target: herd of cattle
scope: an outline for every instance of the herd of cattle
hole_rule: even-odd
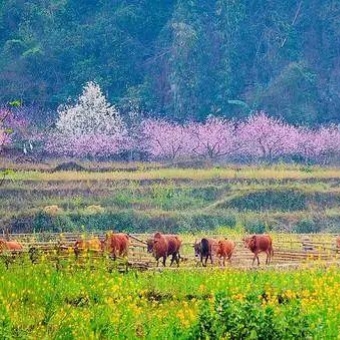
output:
[[[102,253],[107,252],[113,260],[120,258],[127,258],[129,253],[129,249],[133,236],[122,233],[107,233],[104,239],[97,238],[86,239],[78,239],[73,245],[73,250],[77,258],[83,251],[93,251]],[[146,241],[139,241],[146,244],[147,252],[153,254],[158,266],[160,259],[165,268],[167,256],[171,256],[170,267],[175,261],[178,267],[181,259],[181,253],[182,239],[177,235],[169,235],[156,232],[154,236]],[[201,262],[203,266],[207,266],[208,258],[213,265],[214,257],[218,257],[220,264],[225,265],[225,260],[230,261],[236,246],[233,240],[223,239],[218,240],[204,237],[193,244],[195,256]],[[259,253],[263,252],[266,253],[266,264],[269,264],[274,254],[271,235],[262,234],[249,236],[243,238],[244,245],[253,253],[253,265],[256,259],[259,266]],[[18,241],[7,241],[4,239],[0,239],[0,253],[9,252],[21,252],[24,248]]]

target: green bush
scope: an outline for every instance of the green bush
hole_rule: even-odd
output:
[[[192,339],[222,339],[220,338],[245,340],[248,339],[257,340],[306,339],[312,335],[309,326],[307,317],[303,315],[298,301],[289,301],[280,306],[280,318],[276,316],[274,310],[271,306],[264,304],[255,295],[249,296],[243,301],[238,301],[232,300],[223,293],[217,295],[213,306],[208,302],[203,303],[201,307],[197,324],[192,329]]]
[[[239,210],[247,210],[260,211],[267,210],[290,211],[297,211],[306,209],[306,194],[302,190],[281,188],[275,189],[270,188],[264,190],[251,192],[247,192],[243,194],[239,194],[224,202],[218,205],[219,208],[233,208]]]
[[[247,233],[254,234],[261,234],[266,232],[266,226],[264,222],[260,221],[252,221],[250,222],[246,222],[245,226],[245,230]]]
[[[300,221],[296,223],[297,224],[293,227],[293,231],[297,233],[315,233],[320,231],[321,230],[321,226],[313,220],[311,219],[304,219]]]
[[[11,232],[40,232],[44,231],[55,232],[63,232],[81,230],[84,226],[87,231],[104,230],[110,230],[140,233],[158,231],[168,233],[191,232],[206,230],[212,230],[221,226],[226,226],[234,228],[236,224],[236,216],[232,214],[225,215],[212,213],[204,213],[200,212],[190,213],[184,213],[169,211],[138,211],[131,209],[112,211],[107,210],[100,212],[90,212],[85,209],[57,214],[53,216],[40,210],[34,209],[18,215],[12,216],[8,223]]]
[[[67,214],[64,213],[53,216],[43,211],[39,210],[16,216],[12,217],[9,223],[9,229],[13,232],[29,233],[34,232],[57,232],[74,231],[76,227]]]
[[[189,193],[191,197],[202,199],[206,201],[213,201],[219,198],[219,197],[221,193],[221,189],[215,186],[206,186],[208,187],[203,187],[195,188],[191,189]],[[226,189],[230,189],[230,185],[228,185],[223,188],[225,192]]]

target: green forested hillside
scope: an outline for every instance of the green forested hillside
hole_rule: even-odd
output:
[[[289,0],[285,1],[225,0],[200,1],[196,0],[131,0],[127,1],[91,0],[1,0],[0,6],[0,102],[4,103],[14,99],[22,99],[25,105],[35,104],[46,109],[54,109],[69,98],[77,96],[86,81],[95,80],[100,84],[110,101],[118,105],[123,112],[133,105],[137,105],[150,115],[163,116],[182,121],[188,118],[202,120],[210,113],[227,117],[243,117],[253,110],[264,109],[271,115],[284,117],[290,123],[312,124],[330,122],[339,122],[338,109],[340,102],[340,2],[332,0]]]

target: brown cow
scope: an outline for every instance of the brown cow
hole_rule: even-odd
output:
[[[80,239],[76,240],[76,241],[73,247],[74,253],[76,254],[77,258],[79,254],[84,251],[93,252],[102,252],[103,250],[102,242],[97,236],[96,238],[88,239],[90,240]]]
[[[77,248],[81,250],[98,250],[96,251],[102,250],[102,243],[99,238],[88,239],[90,240],[79,239],[77,240],[74,245],[74,248]]]
[[[102,243],[102,249],[104,249],[108,251],[113,259],[114,261],[118,257],[127,257],[128,255],[129,246],[130,242],[129,237],[127,234],[121,233],[113,233],[111,234],[107,234],[105,239]]]
[[[15,241],[6,241],[5,239],[1,238],[0,239],[0,252],[7,251],[12,251],[10,252],[23,250],[23,247],[19,242]]]
[[[200,257],[200,260],[203,266],[206,266],[208,258],[210,258],[211,264],[213,264],[213,255],[217,254],[218,245],[218,241],[214,239],[202,238],[200,242],[195,242],[194,247],[195,255],[196,257]]]
[[[220,260],[223,259],[223,266],[225,266],[225,261],[226,259],[230,262],[231,257],[235,248],[235,243],[231,240],[223,239],[225,240],[220,240],[218,241],[217,254]]]
[[[177,235],[164,235],[159,232],[155,234],[153,240],[147,240],[148,252],[153,254],[157,262],[157,266],[158,268],[160,258],[164,258],[162,262],[164,267],[166,266],[166,258],[170,255],[172,255],[170,266],[176,261],[178,267],[179,265],[179,259],[181,258],[179,252],[181,245],[181,241]]]
[[[267,256],[266,259],[266,264],[269,264],[274,254],[272,243],[272,238],[268,235],[253,235],[248,237],[243,238],[244,243],[246,247],[250,249],[254,254],[252,265],[253,263],[253,266],[256,258],[259,266],[260,263],[258,253],[265,252]]]
[[[340,237],[339,235],[336,239],[336,253],[340,253]]]

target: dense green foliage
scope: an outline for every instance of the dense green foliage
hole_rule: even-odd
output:
[[[118,105],[123,112],[136,105],[149,114],[180,120],[193,119],[202,120],[209,114],[240,118],[257,109],[264,109],[271,115],[284,117],[290,123],[314,124],[340,120],[337,116],[340,99],[339,65],[340,7],[338,2],[332,0],[316,1],[287,0],[283,2],[244,0],[217,0],[204,2],[196,0],[149,1],[143,0],[108,1],[50,0],[41,1],[3,0],[0,5],[0,103],[20,98],[25,105],[36,104],[46,109],[54,109],[69,98],[78,96],[84,83],[91,80],[97,81],[108,95],[110,101]]]
[[[77,172],[65,171],[50,172],[28,171],[17,171],[8,176],[0,189],[0,213],[2,225],[15,232],[50,231],[61,232],[83,230],[118,230],[132,232],[152,232],[156,230],[173,233],[182,232],[213,231],[220,227],[226,227],[244,230],[248,232],[282,231],[306,233],[322,231],[339,232],[340,210],[339,211],[340,193],[338,186],[340,176],[337,169],[313,167],[309,168],[288,166],[194,169],[167,168],[163,169],[144,169],[141,165],[140,170],[132,171]]]

